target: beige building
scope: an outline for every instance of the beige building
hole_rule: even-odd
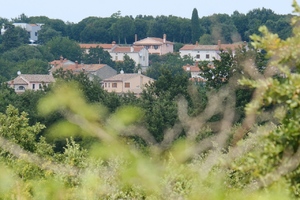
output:
[[[134,93],[138,97],[142,92],[146,84],[148,84],[154,82],[154,79],[151,78],[141,74],[142,73],[136,73],[126,74],[121,72],[121,73],[107,79],[103,80],[103,87],[106,91],[110,92],[114,92],[118,94],[122,94],[130,92]]]
[[[10,87],[14,88],[15,92],[18,93],[22,93],[26,91],[24,90],[33,90],[35,91],[43,89],[44,86],[47,86],[52,83],[55,82],[54,77],[50,74],[51,75],[39,74],[21,74],[21,72],[18,72],[18,76],[13,80],[9,82],[10,86]]]
[[[165,35],[164,33],[163,38],[148,37],[139,41],[135,41],[133,45],[136,46],[142,46],[146,48],[149,52],[150,54],[154,54],[163,55],[169,53],[173,53],[173,43],[169,41],[166,40],[166,33]],[[136,35],[136,40],[137,40],[137,36]]]

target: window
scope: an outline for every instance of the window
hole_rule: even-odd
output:
[[[32,89],[35,89],[35,84],[32,84]]]
[[[112,83],[112,87],[115,88],[117,88],[117,83]]]
[[[107,87],[107,83],[104,83],[104,87],[106,88]]]
[[[158,45],[155,45],[153,46],[156,51],[158,49]]]
[[[125,82],[125,88],[130,88],[130,83],[129,82]]]
[[[35,32],[35,36],[38,36],[38,34],[39,33]]]
[[[118,56],[116,54],[115,59],[116,62],[118,60]]]
[[[19,85],[18,90],[25,90],[25,87],[24,86],[20,86]]]
[[[146,45],[145,48],[148,49],[151,47],[148,45]]]
[[[200,54],[197,54],[196,57],[198,59],[200,59]]]
[[[42,84],[39,84],[39,89],[42,89]]]
[[[209,59],[210,57],[210,55],[208,54],[206,54],[206,59]]]

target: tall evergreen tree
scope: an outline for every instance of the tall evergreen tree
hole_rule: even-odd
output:
[[[200,26],[198,12],[196,8],[194,8],[192,14],[191,22],[192,38],[192,43],[196,43],[194,42],[199,41],[200,35]]]

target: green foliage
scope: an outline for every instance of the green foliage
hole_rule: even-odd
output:
[[[61,35],[61,33],[57,31],[52,28],[47,26],[43,26],[43,28],[37,33],[39,34],[38,37],[38,43],[41,44],[45,44],[53,38],[58,37],[62,36]],[[40,21],[39,23],[41,23]]]
[[[23,29],[19,27],[15,27],[12,25],[10,25],[8,29],[5,32],[2,38],[2,47],[4,51],[6,51],[20,46],[23,44],[27,44],[29,41],[29,39],[26,31]]]
[[[62,56],[70,60],[72,60],[76,61],[81,60],[81,55],[82,53],[80,47],[78,43],[72,40],[71,40],[67,37],[55,37],[45,44],[45,47],[53,54],[54,58],[58,59],[61,55]]]
[[[117,62],[115,67],[117,71],[121,71],[122,70],[126,73],[134,73],[136,71],[135,68],[136,64],[134,60],[132,59],[127,55],[125,55],[122,62]]]
[[[127,44],[127,38],[134,35],[134,29],[135,31],[134,24],[134,20],[127,16],[125,17],[118,18],[118,20],[112,25],[112,29],[116,35],[118,39],[118,43],[120,44],[122,38],[125,44]]]
[[[106,64],[112,67],[116,66],[115,65],[115,63],[111,60],[111,56],[110,55],[107,51],[103,50],[103,48],[96,47],[89,50],[89,53],[83,53],[82,60],[85,64],[89,64],[102,63]]]

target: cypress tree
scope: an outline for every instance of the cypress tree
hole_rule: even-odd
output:
[[[191,22],[192,38],[192,43],[196,43],[196,41],[199,41],[200,35],[200,26],[198,12],[196,8],[194,8],[192,14]]]

